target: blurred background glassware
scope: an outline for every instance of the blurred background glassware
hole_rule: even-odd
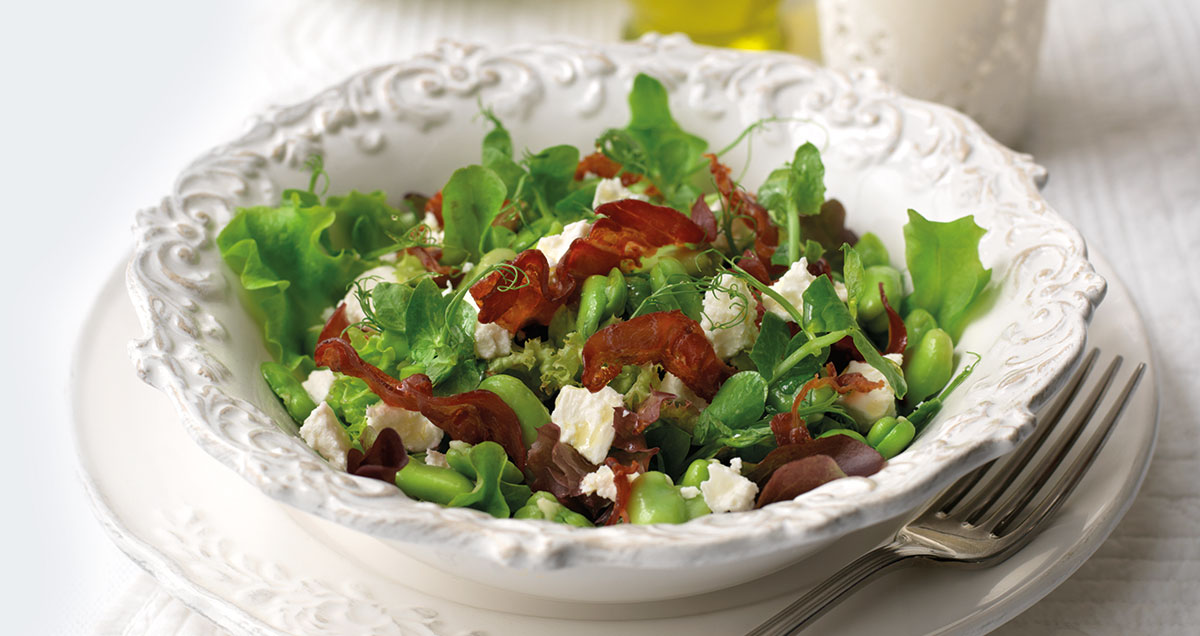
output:
[[[822,57],[826,65],[843,71],[867,66],[879,70],[882,78],[909,95],[949,105],[971,116],[998,140],[1010,146],[1019,146],[1026,127],[1030,96],[1044,24],[1046,0],[817,0]]]
[[[782,48],[784,40],[779,17],[779,0],[630,0],[631,15],[626,32],[626,37],[633,38],[648,32],[672,33],[681,31],[699,44],[757,50]]]

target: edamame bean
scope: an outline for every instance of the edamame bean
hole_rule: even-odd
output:
[[[906,448],[915,436],[915,427],[906,417],[887,417],[878,419],[868,433],[866,440],[868,444],[874,448],[886,459],[890,459],[898,454]]]
[[[704,500],[702,493],[697,496],[684,500],[688,520],[713,513]]]
[[[859,432],[849,429],[839,428],[837,429],[830,429],[817,436],[817,439],[829,437],[835,435],[844,435],[857,440],[867,445],[867,441]]]
[[[279,397],[288,413],[298,423],[302,423],[317,406],[300,383],[284,365],[271,361],[261,364],[260,371],[271,390]]]
[[[859,241],[853,246],[858,253],[864,268],[880,265],[886,266],[891,264],[888,251],[886,247],[876,234],[868,232],[860,237]]]
[[[493,392],[501,398],[516,414],[521,425],[523,442],[527,448],[537,439],[537,429],[550,421],[550,414],[546,407],[522,381],[512,376],[504,374],[498,374],[487,377],[480,383],[479,388]]]
[[[905,356],[905,378],[908,384],[908,393],[905,399],[911,404],[917,404],[941,390],[950,380],[953,369],[953,354],[954,344],[950,336],[943,329],[935,328],[925,334],[915,350],[910,349],[909,354]]]
[[[904,320],[907,338],[911,350],[915,350],[927,332],[938,327],[936,320],[931,313],[924,309],[920,308],[916,308],[909,312],[908,316]]]
[[[397,474],[395,480],[397,486],[409,496],[422,501],[429,501],[443,505],[448,504],[454,497],[471,492],[474,487],[473,481],[453,469],[430,465],[415,461],[409,461]]]
[[[672,523],[681,523],[688,520],[687,508],[684,500],[667,475],[656,471],[651,471],[642,474],[632,483],[630,499],[627,509],[632,523],[637,524]]]
[[[602,275],[593,275],[585,279],[581,292],[577,319],[576,328],[585,339],[594,334],[603,318],[607,304],[606,290],[609,282],[607,277]]]
[[[822,404],[830,401],[834,399],[836,395],[836,391],[830,387],[823,384],[812,389],[807,393],[802,401],[801,407],[816,404]],[[824,411],[819,412],[804,416],[806,424],[811,428],[818,426],[825,418]],[[788,404],[785,410],[790,410],[792,405]]]
[[[882,289],[887,296],[889,304],[895,306],[900,297],[902,286],[900,273],[896,269],[886,265],[876,265],[865,269],[864,276],[864,288],[863,295],[858,304],[858,315],[864,321],[870,322],[885,314],[885,310],[880,293],[880,283],[884,284]]]

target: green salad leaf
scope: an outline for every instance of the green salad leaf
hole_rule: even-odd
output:
[[[386,204],[386,196],[381,190],[366,194],[353,191],[345,196],[331,196],[326,199],[326,205],[335,211],[335,220],[326,233],[331,251],[352,250],[365,255],[404,241],[404,234],[419,221],[411,211],[402,212]]]
[[[445,227],[444,258],[447,262],[456,263],[465,261],[476,262],[481,255],[481,244],[484,231],[500,211],[508,190],[503,180],[491,170],[477,164],[456,170],[442,190],[443,199],[442,212]]]
[[[217,244],[223,258],[240,282],[245,306],[263,329],[265,345],[272,356],[291,370],[311,368],[312,363],[306,352],[311,351],[325,311],[339,300],[354,277],[366,269],[368,264],[351,251],[331,251],[324,233],[336,222],[337,212],[331,207],[303,204],[299,195],[294,193],[275,207],[263,206],[241,209],[218,235]]]
[[[947,331],[956,342],[959,338],[972,309],[990,280],[991,270],[983,267],[979,255],[979,242],[986,231],[975,223],[972,215],[948,222],[929,221],[914,210],[909,209],[909,221],[904,228],[906,247],[906,260],[913,284],[913,292],[908,299],[909,307],[926,309],[935,317],[939,326]]]

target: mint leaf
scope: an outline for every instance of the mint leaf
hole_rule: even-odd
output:
[[[914,210],[909,209],[909,222],[904,228],[906,247],[906,262],[913,281],[913,292],[908,299],[910,307],[926,309],[935,317],[939,326],[947,331],[954,340],[958,340],[971,310],[990,280],[991,270],[984,268],[979,257],[979,243],[986,231],[974,222],[973,215],[948,222],[929,221]]]

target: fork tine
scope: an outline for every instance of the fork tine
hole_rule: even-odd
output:
[[[1137,367],[1117,397],[1115,403],[1105,415],[1098,429],[1092,436],[1060,480],[1051,488],[1023,522],[1013,533],[1026,532],[1040,526],[1043,520],[1053,514],[1074,489],[1088,471],[1105,444],[1143,376],[1146,366],[1142,362]],[[999,520],[993,531],[996,535],[1004,534],[1023,509],[1024,505]]]
[[[1123,359],[1118,355],[1109,365],[1089,395],[1080,405],[1080,409],[1068,425],[1063,434],[1048,451],[1046,456],[1035,471],[1022,477],[1021,481],[1008,489],[1004,497],[993,511],[988,511],[985,518],[983,514],[975,514],[967,519],[968,523],[981,527],[993,527],[993,534],[999,534],[996,528],[1009,525],[1014,517],[1027,507],[1032,500],[1047,483],[1057,468],[1064,463],[1066,457],[1098,409]]]
[[[1086,356],[1055,399],[1039,416],[1040,423],[1031,438],[1022,444],[1003,464],[978,493],[974,493],[965,508],[977,509],[976,519],[969,519],[972,523],[987,510],[1027,465],[1046,440],[1061,419],[1068,406],[1073,402],[1094,366],[1100,351],[1094,347]],[[997,462],[988,463],[966,478],[959,480],[928,510],[934,512],[948,513],[962,501],[976,487],[986,471]]]

